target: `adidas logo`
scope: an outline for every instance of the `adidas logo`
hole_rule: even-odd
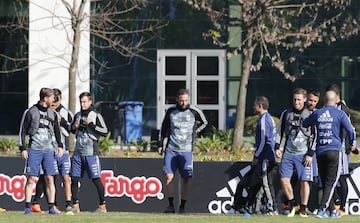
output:
[[[323,114],[322,113],[318,119],[318,122],[333,122],[333,118],[332,118],[330,113],[329,110],[326,110]]]
[[[239,176],[229,180],[226,185],[226,186],[221,189],[215,193],[218,199],[213,200],[208,203],[208,211],[213,214],[219,214],[223,213],[227,214],[231,214],[235,213],[234,208],[233,210],[231,206],[233,205],[234,195],[236,191],[236,188],[242,177],[251,169],[251,165],[247,165],[239,171]],[[242,195],[246,196],[247,194],[246,190],[244,190]]]
[[[348,191],[348,196],[346,202],[345,211],[347,214],[356,215],[360,215],[360,167],[358,167],[353,170],[347,180],[349,192]]]

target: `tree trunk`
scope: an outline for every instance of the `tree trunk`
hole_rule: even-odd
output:
[[[71,59],[69,69],[69,108],[67,108],[75,114],[77,112],[76,109],[76,105],[78,96],[76,94],[76,79],[78,71],[78,66],[80,46],[81,36],[81,19],[79,19],[83,14],[84,6],[86,2],[87,1],[82,1],[80,6],[78,10],[74,8],[73,8],[72,15],[72,23],[73,37],[72,46]],[[69,138],[70,148],[74,148],[74,137]],[[76,7],[76,1],[74,1],[74,5],[73,7]]]
[[[247,90],[248,82],[250,74],[250,69],[252,62],[253,55],[255,47],[255,45],[252,45],[252,41],[249,40],[248,43],[247,52],[244,53],[243,66],[241,81],[240,83],[238,95],[238,99],[236,113],[236,118],[234,127],[233,138],[233,148],[240,148],[243,146],[244,142],[244,130],[245,118],[246,102]]]

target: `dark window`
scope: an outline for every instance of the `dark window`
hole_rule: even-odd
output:
[[[197,57],[197,75],[219,75],[219,68],[218,70],[219,64],[218,57]]]
[[[208,122],[208,124],[207,129],[211,129],[212,126],[216,128],[218,128],[219,127],[218,122],[219,124],[218,116],[219,118],[218,110],[203,110],[203,112]]]
[[[186,57],[167,57],[165,58],[166,62],[165,67],[166,65],[166,71],[165,75],[186,75]]]
[[[218,98],[219,96],[219,92],[218,81],[198,81],[197,84],[197,104],[218,104],[219,102]]]

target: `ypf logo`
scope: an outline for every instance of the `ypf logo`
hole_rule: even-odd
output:
[[[360,215],[360,166],[352,171],[349,178],[348,179],[348,188],[349,190],[347,200],[346,209],[346,213],[353,215]]]
[[[218,191],[216,193],[216,197],[218,198],[213,200],[208,203],[208,209],[210,213],[217,214],[225,213],[228,214],[236,212],[231,207],[233,203],[234,199],[234,195],[236,191],[237,186],[240,181],[251,168],[251,165],[250,165],[243,167],[240,171],[239,169],[240,175],[228,181],[226,186]],[[245,191],[243,191],[243,193],[248,193]],[[246,196],[246,194],[243,195]]]

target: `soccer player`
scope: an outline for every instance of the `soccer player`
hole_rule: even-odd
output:
[[[193,173],[193,154],[192,154],[195,135],[204,129],[208,123],[202,111],[189,103],[189,91],[185,89],[180,89],[177,94],[177,104],[168,109],[163,120],[158,143],[158,152],[161,156],[165,152],[163,165],[166,182],[166,193],[169,204],[164,213],[175,213],[174,200],[174,175],[177,169],[179,169],[182,183],[181,186],[181,203],[179,209],[179,213],[185,213],[185,205],[188,194],[189,181]],[[163,143],[165,138],[168,138],[167,144],[164,150]]]
[[[346,134],[342,129],[342,148],[341,173],[338,182],[340,186],[336,188],[334,195],[338,195],[338,199],[334,201],[336,205],[338,210],[341,215],[345,215],[345,206],[348,193],[348,189],[347,178],[348,178],[350,174],[349,170],[350,152],[350,147],[348,142],[346,139]],[[344,111],[349,118],[350,121],[350,115],[349,108],[346,104],[344,100],[341,100],[340,93],[340,89],[338,85],[336,84],[330,84],[326,89],[326,91],[331,91],[335,92],[336,96],[336,107],[340,110]],[[356,151],[358,150],[353,150]]]
[[[293,189],[291,182],[291,178],[296,171],[300,185],[300,196],[301,200],[300,209],[300,217],[308,217],[308,206],[307,208],[310,190],[309,182],[313,181],[312,164],[312,156],[314,152],[314,144],[309,143],[314,131],[312,128],[305,128],[301,125],[302,121],[310,115],[310,111],[305,108],[305,104],[307,96],[307,91],[301,88],[298,88],[293,91],[293,107],[285,110],[281,113],[280,121],[276,136],[276,143],[275,147],[276,151],[276,155],[278,158],[282,157],[280,165],[280,178],[283,191],[289,203],[288,208],[289,210],[288,217],[294,217],[296,211],[295,208],[296,204]],[[280,145],[284,135],[285,135],[284,151],[282,155],[280,148]]]
[[[317,164],[316,153],[314,153],[312,158],[313,175],[313,179],[312,186],[310,186],[310,197],[315,195],[316,201],[316,206],[314,211],[317,212],[317,206],[318,206],[322,196],[322,187],[320,177],[319,177]],[[316,90],[312,89],[310,89],[307,94],[307,98],[306,105],[307,108],[311,113],[317,109],[317,105],[320,99],[320,92]],[[311,138],[312,141],[316,140],[313,138]],[[308,214],[314,214],[312,213],[308,212],[310,213]]]
[[[105,213],[107,212],[104,194],[104,187],[101,181],[101,166],[99,158],[99,149],[98,140],[100,136],[107,136],[108,130],[102,115],[95,110],[92,104],[92,98],[90,92],[84,92],[79,95],[81,110],[75,114],[71,127],[71,131],[76,134],[76,143],[71,164],[71,190],[73,203],[73,207],[77,209],[77,212],[80,212],[78,193],[78,187],[79,179],[83,177],[85,170],[92,181],[95,186],[99,200],[99,206],[93,213]]]
[[[49,214],[58,214],[54,209],[55,195],[54,175],[59,173],[55,157],[55,152],[59,158],[63,155],[63,146],[61,141],[61,137],[59,125],[56,114],[50,107],[54,100],[54,90],[47,88],[42,88],[40,91],[40,99],[37,104],[30,107],[24,114],[20,124],[19,141],[19,148],[22,158],[26,160],[25,174],[27,175],[27,179],[25,187],[25,205],[24,214],[31,214],[31,203],[32,191],[40,171],[41,166],[43,167],[47,194],[49,210]],[[25,136],[29,135],[29,148],[25,148]],[[54,136],[56,140],[56,146],[53,140]]]
[[[274,215],[277,211],[275,197],[275,191],[273,186],[273,182],[275,161],[275,123],[268,111],[269,106],[269,102],[267,98],[263,96],[260,96],[255,99],[253,108],[255,113],[259,115],[255,131],[255,151],[250,172],[239,182],[235,192],[233,208],[243,214],[244,218],[250,216],[256,199],[256,196],[260,189],[262,196],[265,196],[267,202],[266,205],[267,210],[265,214],[270,215]],[[247,192],[247,197],[243,197],[243,191],[245,188]]]
[[[65,195],[66,207],[66,214],[70,214],[76,211],[72,208],[71,201],[71,188],[70,175],[69,177],[71,162],[70,164],[69,147],[69,135],[73,116],[72,112],[67,109],[61,104],[62,96],[62,92],[58,89],[54,87],[54,100],[51,107],[55,111],[57,115],[57,119],[60,125],[60,130],[62,143],[64,147],[64,151],[63,156],[57,159],[59,174],[62,178],[63,186]],[[36,193],[34,197],[33,203],[30,211],[40,213],[42,212],[39,202],[41,196],[45,190],[45,186],[44,175],[40,173],[39,179],[36,185]],[[56,212],[61,213],[57,206],[56,197],[55,198],[55,204],[54,209]],[[56,175],[54,180],[56,181]]]
[[[306,128],[312,126],[316,126],[317,131],[316,144],[316,151],[319,173],[323,188],[323,194],[318,211],[316,216],[319,218],[325,218],[329,217],[328,213],[330,213],[330,217],[335,218],[341,217],[341,214],[335,209],[332,197],[337,181],[340,177],[341,163],[338,162],[342,159],[342,136],[341,129],[343,128],[346,130],[351,147],[351,151],[356,149],[355,132],[346,113],[336,108],[337,97],[335,91],[327,91],[325,94],[325,107],[324,107],[313,112],[308,118],[303,121],[302,126]]]

